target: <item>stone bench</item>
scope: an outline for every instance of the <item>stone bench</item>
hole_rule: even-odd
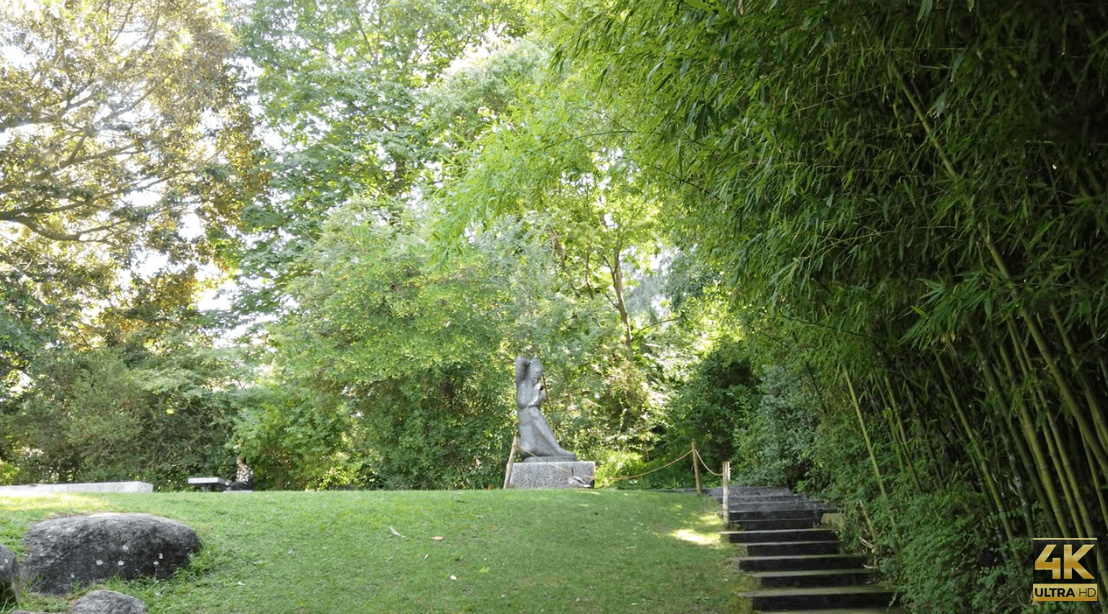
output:
[[[217,487],[221,490],[223,490],[231,483],[228,480],[217,477],[192,477],[187,480],[190,486],[200,487],[203,491],[210,491],[213,487]]]
[[[43,496],[62,493],[153,493],[153,484],[139,481],[124,481],[122,482],[72,483],[50,484],[34,484],[7,486],[0,486],[0,496]]]

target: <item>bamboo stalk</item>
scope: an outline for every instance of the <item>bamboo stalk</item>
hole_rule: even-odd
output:
[[[878,485],[882,495],[887,501],[888,497],[886,489],[875,456],[874,452],[857,397],[854,388],[850,379],[844,371],[843,375],[846,380],[853,403],[867,448]]]
[[[1084,526],[1086,536],[1093,536],[1097,534],[1093,527],[1090,515],[1086,505],[1084,496],[1082,495],[1079,481],[1070,461],[1070,456],[1066,451],[1055,421],[1052,417],[1047,416],[1047,421],[1056,442],[1057,453],[1065,470],[1070,483],[1070,489],[1073,494],[1073,502],[1076,506],[1076,510],[1082,521],[1079,526]]]
[[[1024,380],[1030,382],[1032,387],[1031,402],[1035,405],[1038,415],[1043,417],[1049,428],[1043,432],[1051,459],[1068,507],[1075,530],[1083,525],[1082,516],[1087,517],[1087,510],[1083,515],[1078,507],[1084,508],[1084,504],[1081,500],[1076,480],[1062,441],[1053,418],[1050,414],[1049,406],[1039,381],[1032,371],[1031,358],[1023,344],[1015,344],[1017,349],[1016,358]],[[1007,351],[1002,344],[998,346],[999,354],[1009,380],[1015,381],[1016,374]],[[1010,321],[1008,323],[1010,336],[1016,335]]]
[[[1065,488],[1067,479],[1070,487],[1063,489],[1072,492],[1070,503],[1071,515],[1079,516],[1082,522],[1075,521],[1075,527],[1083,527],[1088,536],[1096,535],[1091,515],[1080,487],[1081,482],[1072,464],[1054,418],[1048,411],[1048,403],[1041,386],[1036,378],[1029,378],[1033,385],[1041,412],[1045,418],[1055,442],[1052,457],[1057,465],[1060,461],[1062,468],[1059,472],[1060,477],[1064,475],[1063,485]],[[1021,368],[1026,373],[1030,368],[1031,357],[1025,352],[1016,354]],[[1084,433],[1079,432],[1078,436],[1083,445],[1087,460],[1092,453]],[[1108,521],[1108,514],[1104,510],[1102,493],[1098,492],[1097,495],[1102,505],[1102,520]],[[1095,476],[1098,472],[1094,470],[1090,472]],[[1090,462],[1090,468],[1095,466]]]
[[[1026,407],[1018,397],[1011,401],[1016,407],[1025,438],[1028,444],[1047,497],[1045,502],[1049,504],[1062,536],[1067,537],[1071,535],[1048,469],[1049,465],[1046,461],[1031,419]],[[997,380],[980,343],[974,334],[969,337],[977,352],[979,362],[987,383],[992,390],[1000,407],[1005,407],[1004,398]]]
[[[1015,535],[1008,519],[1002,499],[986,464],[984,456],[978,444],[978,438],[969,423],[953,384],[940,356],[935,352],[935,360],[938,365],[967,438],[970,443],[970,451],[974,461],[974,465],[991,496],[998,515],[1000,517],[1008,544],[1014,548],[1015,540]]]
[[[907,464],[902,447],[895,431],[895,427],[893,423],[892,410],[889,406],[888,400],[884,392],[878,386],[878,394],[880,395],[883,406],[882,410],[882,414],[885,419],[894,443],[893,447],[895,452],[898,465],[901,473],[907,473],[908,469]]]
[[[1019,314],[1032,338],[1056,384],[1065,406],[1078,423],[1083,432],[1095,432],[1089,424],[1083,412],[1080,408],[1066,379],[1060,369],[1049,348],[1040,328],[1018,295],[1017,289],[997,248],[986,231],[984,241],[993,260],[1016,301]],[[1093,446],[1093,452],[1103,473],[1108,474],[1108,456],[1099,441],[1084,438]]]
[[[1044,433],[1044,438],[1062,490],[1075,532],[1084,526],[1078,508],[1079,493],[1075,491],[1076,482],[1073,478],[1065,450],[1053,418],[1048,415],[1044,418],[1048,426]]]
[[[1105,522],[1105,526],[1108,527],[1108,507],[1105,500],[1104,493],[1101,486],[1099,473],[1095,471],[1090,471],[1091,477],[1102,516],[1102,520]],[[1090,467],[1092,466],[1092,461],[1091,454],[1087,448],[1085,448],[1086,457]],[[1102,577],[1105,575],[1102,573]]]
[[[1096,471],[1091,472],[1093,484],[1101,510],[1102,517],[1108,522],[1108,507],[1105,503],[1105,499],[1101,487],[1100,480]],[[1100,600],[1103,609],[1104,596],[1108,587],[1108,582],[1103,571],[1098,574],[1098,581]],[[1104,564],[1105,558],[1103,554],[1104,546],[1098,539],[1097,548],[1097,560],[1098,570],[1105,570]],[[1090,468],[1093,464],[1091,454],[1086,446],[1085,451]]]
[[[902,448],[904,457],[902,463],[907,466],[916,489],[917,494],[922,495],[923,491],[920,478],[911,459],[911,455],[900,417],[901,410],[898,404],[887,373],[883,377],[888,394],[888,400],[892,408],[889,412],[891,418],[890,423],[890,430],[894,439],[898,444],[898,460],[900,457]]]
[[[934,472],[933,476],[929,472],[925,472],[924,477],[931,477],[931,484],[942,484],[947,482],[947,477],[945,463],[940,461],[938,450],[939,446],[934,444],[935,440],[934,433],[927,430],[927,423],[921,418],[913,423],[923,436],[916,438],[924,441],[923,445],[916,449],[923,452],[929,458],[930,466]],[[911,415],[921,416],[925,413],[920,408],[915,396],[911,395],[906,399],[911,409]],[[907,434],[902,433],[903,439],[908,440]],[[936,382],[936,387],[940,386]]]
[[[1097,432],[1101,445],[1108,449],[1108,427],[1105,423],[1105,419],[1099,404],[1090,386],[1078,359],[1075,349],[1066,331],[1064,323],[1056,307],[1052,304],[1049,309],[1055,321],[1056,326],[1072,365],[1074,374],[1092,413],[1093,421],[1096,426]]]
[[[1042,482],[1042,477],[1037,468],[1026,443],[1025,437],[1018,431],[1014,420],[1010,417],[1006,422],[1012,435],[1011,442],[1015,447],[1034,490],[1039,501],[1048,502],[1049,500]],[[1062,535],[1062,530],[1053,514],[1047,513],[1046,517],[1048,534],[1057,535]],[[1031,532],[1035,531],[1036,527],[1032,524],[1029,528]]]
[[[905,453],[910,460],[923,455],[927,456],[930,468],[935,472],[934,477],[926,471],[921,474],[923,478],[932,478],[931,483],[945,483],[945,465],[935,453],[937,446],[930,444],[933,440],[933,433],[927,431],[927,424],[922,417],[927,412],[918,405],[917,398],[930,398],[926,393],[916,393],[906,388],[902,396],[894,396],[892,402],[897,433],[903,443]],[[917,429],[917,435],[910,438],[904,425],[904,416],[918,416],[920,418],[912,423]],[[923,369],[927,383],[942,387],[934,382],[932,369]],[[914,449],[909,441],[921,442]],[[902,378],[906,387],[912,382],[906,378]],[[891,381],[886,375],[887,385],[892,390]],[[909,467],[914,470],[916,463],[910,463]],[[924,479],[918,479],[921,488]],[[920,390],[926,390],[925,386]]]
[[[1077,404],[1046,343],[1041,331],[1018,295],[1016,287],[1001,255],[993,242],[988,227],[979,226],[981,238],[998,270],[1016,301],[1021,319],[1025,322],[1062,395],[1064,403],[1078,422],[1084,435],[1087,425],[1083,415],[1079,410]],[[929,140],[937,152],[944,168],[953,180],[960,181],[961,177],[954,167],[946,152],[929,123],[920,105],[908,87],[902,75],[895,71],[900,87],[908,99],[918,119],[924,128]],[[1101,446],[1108,449],[1108,437],[1104,437],[1108,426],[1097,432],[1101,440],[1100,445],[1089,446],[1093,455],[1097,458],[1101,471],[1108,474],[1108,460]],[[1094,419],[1098,427],[1102,427],[1104,419],[1100,412],[1094,410]],[[1065,339],[1064,327],[1059,325],[1060,332]],[[1064,340],[1070,350],[1068,340]],[[1017,341],[1013,335],[1013,344]],[[1089,405],[1092,410],[1096,405]]]
[[[1010,423],[1005,421],[1009,431],[1007,435],[1001,437],[1005,448],[1005,454],[1008,460],[1015,484],[1015,491],[1020,503],[1020,508],[1024,522],[1024,532],[1020,535],[1029,536],[1033,536],[1035,531],[1033,518],[1031,512],[1031,504],[1024,486],[1024,482],[1013,451],[1012,435],[1018,435],[1015,433],[1011,433]]]

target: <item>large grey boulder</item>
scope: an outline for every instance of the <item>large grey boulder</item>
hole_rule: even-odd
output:
[[[18,598],[19,566],[15,554],[3,545],[0,545],[0,608],[16,602]]]
[[[161,579],[169,577],[176,568],[187,565],[191,554],[199,550],[201,541],[192,529],[176,521],[149,514],[102,513],[86,516],[74,516],[51,519],[33,525],[24,537],[23,577],[28,589],[49,594],[65,594],[73,588],[109,579],[117,575],[125,579],[149,576]]]
[[[135,597],[112,591],[102,590],[97,590],[91,592],[74,602],[69,610],[69,614],[146,614],[147,610],[144,602]]]

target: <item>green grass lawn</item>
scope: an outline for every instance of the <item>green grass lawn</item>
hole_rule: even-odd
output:
[[[0,542],[19,553],[23,533],[30,524],[54,514],[92,513],[98,511],[147,512],[182,521],[196,530],[205,545],[190,567],[166,581],[114,582],[101,586],[143,598],[151,614],[440,612],[515,613],[709,613],[726,611],[732,607],[732,579],[724,561],[729,552],[719,541],[718,504],[707,497],[634,491],[500,490],[480,491],[178,493],[52,496],[37,498],[0,498]],[[26,594],[18,609],[38,611],[66,611],[67,601]]]

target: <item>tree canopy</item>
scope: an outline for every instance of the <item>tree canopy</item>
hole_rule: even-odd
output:
[[[56,334],[87,342],[114,334],[136,317],[150,322],[193,303],[202,266],[227,263],[240,211],[265,181],[254,165],[253,117],[248,112],[233,62],[235,42],[217,4],[137,0],[126,2],[12,2],[0,9],[0,271],[7,281],[8,321],[20,331],[0,347],[5,357],[5,381]]]
[[[383,213],[402,214],[414,186],[428,173],[427,165],[439,161],[439,148],[422,93],[462,54],[488,36],[512,36],[522,25],[520,17],[509,3],[406,0],[321,4],[311,1],[263,0],[253,3],[249,19],[241,25],[242,52],[260,71],[255,81],[261,112],[259,119],[275,143],[269,150],[270,192],[242,213],[253,247],[243,254],[241,268],[261,282],[261,291],[247,294],[244,306],[263,311],[276,310],[284,283],[301,272],[294,262],[318,236],[328,212],[355,197],[372,199]]]

